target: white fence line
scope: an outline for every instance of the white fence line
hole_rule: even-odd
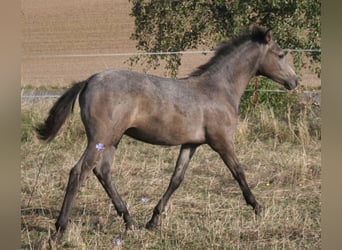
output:
[[[193,51],[189,50],[191,51],[186,51],[164,52],[138,52],[116,53],[102,53],[80,54],[70,54],[44,55],[40,55],[24,56],[24,58],[43,58],[41,59],[50,58],[61,58],[82,57],[106,57],[127,56],[142,56],[161,55],[165,55],[186,54],[205,54],[214,53],[215,51],[216,50],[211,50]],[[321,49],[284,49],[284,51],[289,52],[314,52],[321,53]]]

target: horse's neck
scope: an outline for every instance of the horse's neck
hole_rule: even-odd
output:
[[[220,67],[220,72],[222,81],[219,83],[225,85],[226,90],[234,93],[236,105],[237,107],[239,105],[240,99],[248,84],[252,77],[254,77],[259,66],[260,58],[262,58],[261,51],[256,45],[251,42],[249,42],[242,45],[224,59],[222,61]]]

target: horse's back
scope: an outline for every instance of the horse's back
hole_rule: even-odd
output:
[[[84,101],[90,102],[96,99],[102,98],[109,99],[114,98],[118,103],[122,99],[128,100],[129,99],[144,100],[151,105],[176,105],[181,110],[183,106],[189,108],[192,106],[199,105],[205,95],[198,90],[194,85],[188,84],[186,80],[181,80],[156,76],[127,70],[107,70],[95,74],[88,79],[88,85],[84,92],[82,97]]]
[[[191,88],[183,81],[123,70],[111,70],[98,73],[89,79],[88,85],[84,92],[80,98],[80,103],[85,123],[101,124],[93,129],[99,129],[101,125],[103,130],[119,130],[119,133],[125,133],[132,137],[149,143],[156,144],[175,145],[187,143],[200,143],[204,141],[203,118],[203,113],[194,89]]]

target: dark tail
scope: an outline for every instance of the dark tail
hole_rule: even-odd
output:
[[[40,124],[35,128],[39,138],[45,140],[49,142],[54,139],[60,129],[70,114],[73,110],[76,99],[78,95],[85,85],[86,85],[87,81],[83,81],[81,82],[75,83],[72,87],[67,90],[56,102],[51,109],[47,118],[44,123]]]

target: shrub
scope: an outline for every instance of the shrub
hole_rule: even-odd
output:
[[[270,80],[265,78],[258,79],[258,88],[257,93],[258,97],[256,102],[254,86],[254,81],[251,82],[242,96],[240,106],[240,116],[242,120],[248,120],[249,127],[248,134],[249,139],[255,139],[264,140],[275,139],[279,142],[284,141],[306,143],[313,138],[320,140],[321,136],[321,129],[320,107],[318,106],[302,103],[297,92],[301,89],[295,91],[282,91],[277,84]]]

